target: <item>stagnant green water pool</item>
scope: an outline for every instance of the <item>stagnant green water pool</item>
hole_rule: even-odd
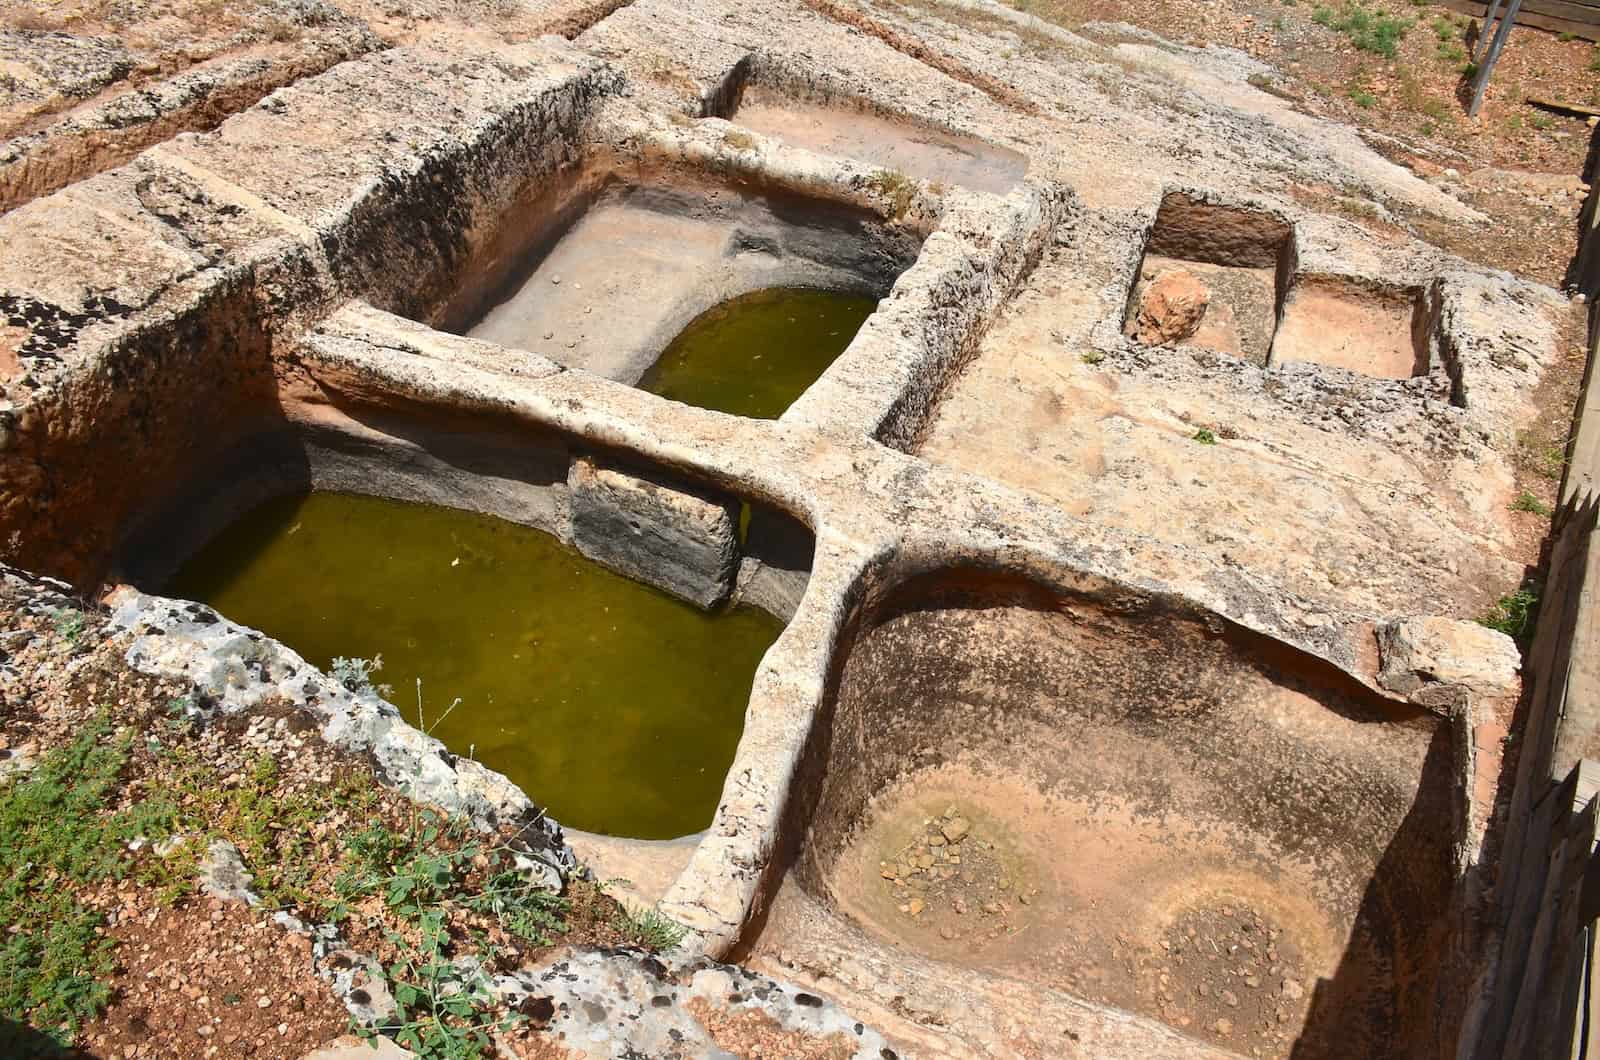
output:
[[[597,565],[539,531],[478,514],[345,494],[315,493],[271,501],[238,520],[190,560],[165,589],[171,595],[203,601],[230,618],[276,637],[324,670],[335,656],[383,658],[383,670],[373,678],[395,688],[388,698],[416,723],[416,680],[420,677],[425,725],[452,750],[505,773],[563,824],[590,831],[640,838],[671,838],[708,827],[738,741],[755,669],[783,627],[775,618],[747,606],[712,616]]]
[[[760,291],[724,302],[696,318],[672,343],[639,381],[640,388],[684,403],[751,418],[777,418],[817,379],[848,345],[877,304],[875,299],[835,292],[783,288]]]

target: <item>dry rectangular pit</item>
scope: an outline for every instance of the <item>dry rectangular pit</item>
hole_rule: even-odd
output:
[[[1123,328],[1126,335],[1143,344],[1197,347],[1235,356],[1260,366],[1307,361],[1377,378],[1406,379],[1429,374],[1435,312],[1424,287],[1357,282],[1334,276],[1298,274],[1294,231],[1288,223],[1265,212],[1205,202],[1182,193],[1169,193],[1162,201],[1131,287]]]
[[[1236,356],[1266,366],[1283,303],[1294,272],[1296,254],[1293,231],[1288,223],[1265,212],[1204,202],[1183,193],[1169,193],[1161,203],[1131,289],[1124,324],[1125,333],[1141,343],[1199,346]]]
[[[1027,158],[1016,151],[905,118],[876,112],[865,103],[814,98],[780,87],[773,87],[743,73],[750,65],[741,63],[718,99],[711,104],[709,113],[791,145],[824,154],[867,161],[914,178],[1003,195],[1015,188],[1027,173]]]
[[[1273,363],[1313,362],[1379,378],[1404,379],[1427,375],[1430,369],[1430,342],[1432,320],[1425,291],[1419,287],[1376,287],[1346,282],[1334,277],[1300,276],[1284,304],[1283,317],[1272,348]]]
[[[791,878],[811,899],[866,933],[869,960],[907,949],[951,979],[1005,995],[1007,982],[1136,1013],[1243,1055],[1317,1057],[1420,1055],[1438,1033],[1430,1014],[1449,989],[1443,940],[1457,899],[1453,841],[1462,825],[1453,732],[1442,718],[1380,699],[1327,666],[1220,624],[1131,601],[1108,604],[991,574],[953,571],[904,584],[864,615],[841,667],[806,834]],[[841,929],[793,912],[806,901],[788,892],[750,948],[804,966],[810,944]]]

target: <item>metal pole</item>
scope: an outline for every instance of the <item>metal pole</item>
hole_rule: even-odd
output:
[[[1503,0],[1491,0],[1484,15],[1479,38],[1475,41],[1471,58],[1474,63],[1479,61],[1491,38],[1497,14],[1502,10]]]
[[[1473,94],[1468,111],[1469,117],[1475,117],[1479,110],[1485,89],[1522,4],[1522,0],[1509,0],[1509,5],[1497,29],[1487,54],[1478,72]]]

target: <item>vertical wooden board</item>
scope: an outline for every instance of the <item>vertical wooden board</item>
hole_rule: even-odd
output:
[[[1591,533],[1588,543],[1585,576],[1579,590],[1568,652],[1566,682],[1562,715],[1562,729],[1554,764],[1558,768],[1592,754],[1600,754],[1600,649],[1600,600],[1600,539]]]
[[[1541,1000],[1549,969],[1552,942],[1556,926],[1560,888],[1570,842],[1562,838],[1550,854],[1545,886],[1538,904],[1538,912],[1522,974],[1516,984],[1517,994],[1504,1049],[1499,1055],[1506,1057],[1531,1057],[1542,1009]]]
[[[1597,1008],[1600,998],[1597,994],[1594,980],[1595,970],[1600,960],[1600,931],[1591,923],[1588,932],[1588,950],[1585,979],[1585,1023],[1581,1055],[1589,1060],[1600,1058],[1600,1012]]]
[[[1585,375],[1577,411],[1572,448],[1560,495],[1562,505],[1569,503],[1584,504],[1591,498],[1600,482],[1600,390],[1593,382],[1595,362],[1600,351],[1600,321],[1591,308]],[[1590,228],[1581,249],[1593,258],[1592,270],[1600,287],[1600,229]],[[1600,205],[1591,210],[1591,216],[1600,217]]]
[[[1539,1013],[1536,1018],[1533,1056],[1556,1057],[1569,1049],[1575,1035],[1581,1032],[1582,1014],[1580,1003],[1583,960],[1587,940],[1586,925],[1582,922],[1580,897],[1595,845],[1597,805],[1592,799],[1573,820],[1570,833],[1567,837],[1565,864],[1551,867],[1560,877],[1551,911],[1554,917],[1544,984],[1538,998]]]
[[[1550,851],[1559,838],[1573,802],[1579,774],[1574,769],[1531,810],[1517,859],[1515,878],[1508,874],[1501,882],[1511,890],[1507,897],[1508,909],[1492,1000],[1479,1035],[1481,1056],[1501,1056],[1511,1028],[1520,988],[1523,983],[1538,922],[1547,880],[1553,864]]]

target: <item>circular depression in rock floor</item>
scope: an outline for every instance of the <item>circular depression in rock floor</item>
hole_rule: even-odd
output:
[[[596,833],[662,840],[701,831],[710,824],[740,737],[756,666],[783,628],[779,620],[748,606],[711,615],[590,561],[543,532],[477,513],[348,494],[320,492],[271,500],[240,517],[188,560],[164,591],[204,602],[229,618],[271,635],[326,671],[337,657],[383,660],[372,681],[393,686],[387,696],[409,720],[450,747],[503,773],[565,825]]]
[[[1314,882],[1302,868],[1262,871],[1241,866],[1228,845],[1204,839],[1207,828],[1171,815],[1159,823],[1141,819],[1127,808],[1048,799],[1025,783],[948,766],[906,778],[879,796],[870,822],[843,852],[829,883],[839,908],[876,936],[946,961],[1013,975],[1121,1009],[1151,1012],[1175,1028],[1236,1048],[1283,1056],[1306,1021],[1310,983],[1336,973],[1343,950],[1338,932],[1312,899]]]
[[[958,969],[1027,983],[1150,1018],[1248,1056],[1406,1056],[1439,1034],[1431,1018],[1450,988],[1441,968],[1455,892],[1451,839],[1457,816],[1450,726],[1423,710],[1383,701],[1331,667],[1211,619],[1131,596],[1105,601],[977,571],[918,578],[870,606],[846,645],[806,839],[792,873],[799,888],[881,941]],[[759,947],[803,951],[804,939],[762,934]]]

